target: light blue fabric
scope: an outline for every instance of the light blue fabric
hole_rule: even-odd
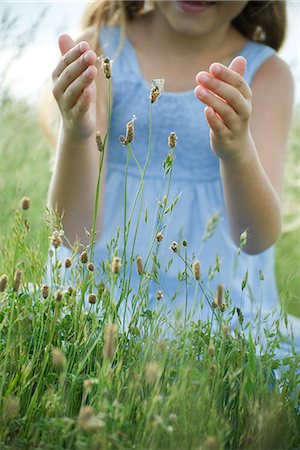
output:
[[[153,106],[153,141],[149,163],[145,178],[142,212],[133,255],[140,255],[145,262],[157,222],[157,201],[166,194],[167,184],[162,167],[163,161],[169,151],[167,142],[169,133],[173,130],[178,137],[178,143],[174,151],[173,173],[168,203],[182,193],[171,214],[165,216],[162,242],[158,246],[157,258],[162,266],[158,272],[159,284],[151,280],[149,308],[154,308],[157,304],[155,294],[158,289],[163,291],[165,304],[170,308],[184,307],[186,294],[184,281],[180,283],[180,292],[175,300],[171,300],[178,285],[178,272],[184,272],[184,262],[168,248],[173,241],[181,243],[184,238],[187,242],[186,252],[191,260],[199,257],[205,291],[211,302],[218,283],[229,291],[233,304],[241,308],[246,320],[252,320],[258,311],[264,316],[276,307],[279,315],[279,302],[274,273],[274,247],[254,257],[238,251],[230,236],[224,201],[218,158],[212,152],[209,142],[209,129],[203,113],[205,105],[195,98],[193,90],[181,92],[164,92]],[[113,89],[112,119],[107,158],[103,233],[95,248],[95,260],[99,262],[110,256],[106,247],[124,221],[124,189],[127,149],[120,144],[119,136],[125,133],[125,125],[135,114],[135,136],[132,149],[141,166],[145,163],[149,136],[149,84],[142,76],[134,49],[127,37],[120,53],[120,27],[101,29],[100,42],[103,53],[114,60],[112,81]],[[240,52],[247,60],[246,81],[251,85],[254,74],[265,60],[276,53],[271,47],[249,41]],[[188,279],[188,310],[195,304],[203,304],[202,309],[198,308],[195,317],[204,320],[211,315],[211,309],[199,288],[194,303],[195,283],[192,276]],[[127,220],[140,182],[139,171],[134,160],[130,157],[127,180]],[[206,226],[212,216],[220,213],[218,225],[211,238],[202,243]],[[135,226],[139,204],[138,200],[127,244],[128,256],[133,244]],[[214,267],[217,254],[220,262],[220,271],[209,281],[209,269]],[[133,270],[133,292],[137,291],[139,276]],[[119,238],[118,253],[122,257],[123,239],[122,230]],[[243,293],[241,287],[247,271],[249,276]],[[180,253],[184,258],[185,248],[181,245]],[[259,277],[260,269],[264,275],[264,282]],[[148,221],[144,221],[147,207]],[[171,257],[174,262],[168,267]],[[157,79],[162,75],[157,72]]]

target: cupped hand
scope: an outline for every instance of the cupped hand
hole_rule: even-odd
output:
[[[246,69],[246,58],[239,56],[233,60],[228,68],[220,63],[214,63],[209,67],[209,72],[201,71],[196,76],[196,81],[198,85],[195,89],[195,96],[208,106],[204,110],[206,119],[210,128],[210,140],[212,149],[217,156],[221,159],[230,159],[243,156],[242,152],[245,147],[245,143],[251,141],[250,126],[250,119],[252,108],[252,93],[249,86],[243,77]]]
[[[80,138],[85,139],[95,132],[96,122],[96,85],[95,80],[97,73],[97,69],[95,65],[97,61],[97,56],[87,42],[83,41],[77,44],[69,35],[64,34],[59,37],[58,42],[62,56],[52,74],[53,86],[53,93],[61,112],[65,132],[76,139]]]

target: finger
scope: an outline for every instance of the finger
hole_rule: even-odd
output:
[[[237,119],[237,115],[231,106],[226,103],[207,89],[206,89],[201,86],[195,87],[195,95],[203,102],[208,106],[212,107],[219,115],[222,119],[226,126],[230,129],[232,129]]]
[[[216,94],[228,103],[234,110],[238,115],[246,120],[249,119],[251,112],[251,106],[250,101],[245,99],[239,90],[230,84],[226,83],[219,79],[206,72],[199,72],[197,75],[197,82],[203,87],[208,89],[212,92]]]
[[[70,84],[76,80],[87,68],[87,67],[96,63],[97,57],[94,51],[88,50],[76,60],[68,65],[64,70],[57,81],[55,89],[57,94],[60,95],[64,93]]]
[[[82,114],[83,114],[87,112],[92,101],[93,90],[91,85],[87,87],[83,90],[83,91],[74,107],[75,110],[75,108]]]
[[[232,70],[237,73],[244,77],[246,70],[247,62],[246,58],[245,58],[241,56],[238,56],[233,59],[228,68],[228,69]]]
[[[64,101],[64,106],[66,110],[70,109],[76,104],[85,88],[87,88],[95,79],[97,72],[98,72],[96,66],[91,65],[72,83],[67,88],[63,95]]]
[[[69,64],[73,62],[85,52],[90,49],[89,45],[87,42],[83,41],[81,42],[70,49],[63,55],[58,64],[54,70],[52,74],[52,81],[56,81]]]
[[[219,63],[214,63],[210,66],[209,71],[210,73],[217,78],[224,81],[238,89],[241,93],[246,99],[251,99],[252,94],[249,86],[244,79],[242,75],[234,71]]]
[[[221,118],[217,115],[213,108],[207,106],[204,110],[205,117],[209,126],[214,133],[219,134],[223,133],[227,131],[227,129],[224,123]]]
[[[72,39],[70,35],[66,34],[63,34],[59,36],[58,41],[59,47],[62,55],[63,55],[72,48],[76,45],[76,42]]]

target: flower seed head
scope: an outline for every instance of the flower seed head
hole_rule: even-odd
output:
[[[179,244],[175,241],[174,240],[169,248],[171,250],[175,253],[178,253],[179,249]]]
[[[213,309],[216,309],[218,306],[218,304],[216,300],[213,300],[212,303],[212,305],[211,305]]]
[[[216,296],[216,300],[219,307],[223,302],[223,285],[219,284],[217,288]]]
[[[22,275],[22,271],[18,269],[19,270],[16,270],[14,277],[13,291],[18,292],[20,287]]]
[[[65,266],[65,268],[70,268],[72,265],[72,259],[69,257],[68,256],[65,260],[64,264]]]
[[[146,365],[145,370],[145,378],[147,383],[152,384],[156,383],[159,379],[161,375],[161,372],[158,363],[155,361],[153,361]]]
[[[168,146],[172,149],[174,149],[177,143],[177,137],[175,133],[176,132],[172,132],[169,134],[168,141]]]
[[[200,280],[201,276],[201,273],[200,262],[198,259],[194,261],[192,265],[192,269],[194,277],[196,280]]]
[[[59,232],[58,231],[54,231],[51,237],[50,236],[50,241],[53,246],[53,247],[57,249],[59,247],[63,244],[63,241]]]
[[[96,142],[98,151],[101,152],[103,151],[103,144],[101,136],[100,131],[97,131],[96,134]]]
[[[153,79],[150,83],[150,88],[151,88],[149,97],[152,103],[156,102],[160,95],[164,87],[164,79]]]
[[[23,197],[21,201],[21,209],[23,210],[27,210],[31,207],[30,206],[31,201],[29,197]]]
[[[157,300],[161,300],[164,296],[162,291],[160,290],[159,289],[156,293],[156,298]]]
[[[7,286],[8,280],[8,276],[6,274],[2,274],[4,275],[1,275],[0,280],[0,292],[4,292]]]
[[[262,270],[259,270],[259,277],[261,281],[264,281],[264,274]]]
[[[104,74],[107,79],[111,78],[112,74],[112,66],[113,60],[110,60],[109,58],[102,56],[101,59],[101,67]]]
[[[54,297],[57,302],[60,302],[61,301],[63,297],[63,292],[59,290],[57,292],[56,290]]]
[[[68,294],[71,296],[75,293],[75,289],[71,286],[69,286],[67,290]]]
[[[95,304],[97,300],[97,295],[93,293],[90,293],[88,299],[89,303],[91,304]]]
[[[156,235],[156,238],[157,242],[161,242],[164,236],[163,236],[162,232],[158,232]]]
[[[220,304],[219,307],[222,313],[225,312],[226,308],[226,304],[222,303],[221,302],[221,306]]]
[[[66,363],[66,358],[63,352],[60,348],[53,348],[52,351],[52,359],[53,365],[57,368],[61,370],[65,367]]]
[[[48,298],[49,294],[49,286],[46,284],[45,283],[42,287],[41,292],[42,296],[44,299]]]
[[[91,262],[89,262],[87,266],[88,270],[92,272],[94,272],[94,264]]]
[[[116,346],[117,324],[110,324],[105,328],[104,335],[104,341],[103,354],[104,358],[112,359],[115,353],[116,347]]]
[[[210,374],[212,376],[214,376],[216,372],[217,368],[215,364],[211,364],[209,368]]]
[[[86,264],[88,261],[88,254],[86,250],[85,250],[81,253],[80,257],[80,261],[82,264]]]
[[[144,271],[143,266],[143,262],[141,257],[139,256],[137,256],[136,261],[137,271],[139,275],[142,275]]]
[[[122,267],[121,258],[117,257],[114,257],[112,262],[111,269],[112,273],[116,274],[120,273],[121,267]]]

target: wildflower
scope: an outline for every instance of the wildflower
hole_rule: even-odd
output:
[[[50,238],[50,241],[53,246],[57,249],[59,247],[63,244],[63,241],[61,237],[61,232],[55,230]]]
[[[72,265],[72,259],[68,257],[65,259],[64,266],[65,264],[65,268],[70,268]]]
[[[56,368],[60,370],[64,369],[64,368],[66,364],[66,358],[62,350],[61,349],[57,347],[52,349],[52,360],[53,364]]]
[[[169,420],[172,422],[175,422],[177,419],[177,415],[173,413],[172,412],[169,416]]]
[[[13,291],[18,292],[18,291],[20,287],[22,275],[22,271],[18,269],[19,270],[16,270],[14,277]]]
[[[220,304],[219,307],[222,313],[225,312],[226,308],[226,304],[222,303],[221,302],[221,306]]]
[[[143,267],[143,262],[141,257],[139,256],[138,255],[136,259],[137,271],[139,275],[142,275],[144,270]]]
[[[213,376],[217,373],[216,372],[217,368],[215,364],[211,364],[209,368],[210,375]]]
[[[20,403],[19,399],[13,396],[9,396],[5,401],[3,412],[4,412],[4,417],[9,418],[13,418],[17,416],[18,416],[20,408]]]
[[[164,296],[162,291],[160,290],[159,289],[156,293],[156,298],[157,300],[161,300]]]
[[[223,326],[222,329],[223,332],[225,336],[229,336],[230,334],[230,326],[227,324]]]
[[[67,290],[68,293],[71,297],[75,291],[75,289],[71,286],[69,286]]]
[[[121,258],[117,257],[114,257],[112,262],[111,269],[112,273],[116,274],[120,273],[121,268],[122,266],[121,262]]]
[[[28,210],[30,207],[30,203],[31,201],[29,197],[23,197],[21,201],[21,209],[24,210]]]
[[[88,299],[89,303],[91,304],[95,304],[97,300],[97,298],[96,294],[92,293],[90,293]]]
[[[161,242],[164,236],[163,236],[162,232],[159,232],[157,233],[155,239],[156,237],[157,242]]]
[[[194,261],[192,265],[192,269],[194,277],[196,280],[200,280],[201,277],[200,262],[198,259]]]
[[[6,274],[2,274],[4,275],[1,275],[0,280],[0,292],[4,292],[7,286],[8,280],[8,276]]]
[[[169,425],[168,427],[167,425],[167,431],[171,433],[175,430],[174,429],[173,426]]]
[[[174,240],[169,248],[171,250],[175,253],[178,253],[179,249],[179,244],[175,241]]]
[[[216,309],[218,306],[218,304],[216,300],[213,300],[211,305],[213,309]]]
[[[101,60],[101,67],[105,76],[107,79],[111,78],[112,74],[112,66],[113,60],[108,59],[110,58],[104,57],[102,55]]]
[[[243,248],[246,246],[248,238],[248,229],[246,229],[240,236],[240,247]]]
[[[86,264],[88,261],[88,254],[86,250],[85,250],[80,254],[80,258],[79,258],[81,263],[84,264]]]
[[[116,341],[117,325],[115,324],[109,324],[106,328],[104,332],[104,340],[103,355],[105,358],[112,359],[115,353],[116,347]]]
[[[152,384],[156,383],[159,380],[160,376],[160,369],[158,363],[154,361],[153,361],[146,365],[145,370],[145,378],[147,382],[147,383]]]
[[[168,146],[172,149],[174,149],[177,143],[177,137],[175,133],[176,132],[172,132],[169,134],[168,141]]]
[[[261,281],[264,281],[264,274],[262,270],[259,270],[259,277]]]
[[[99,152],[102,152],[104,148],[101,136],[100,131],[97,131],[96,134],[96,140],[97,148]]]
[[[159,97],[160,96],[164,86],[164,79],[153,79],[150,83],[150,95],[149,97],[152,103],[156,102],[156,101]]]
[[[87,266],[88,270],[92,272],[94,271],[94,264],[91,262],[89,262]]]
[[[217,287],[216,298],[216,300],[219,307],[223,302],[223,285],[219,284]]]
[[[55,296],[54,296],[56,301],[59,302],[62,300],[63,296],[63,295],[62,291],[59,290],[55,292]]]
[[[99,380],[94,378],[95,379],[88,379],[84,380],[83,384],[83,388],[86,393],[89,394],[92,390],[93,385],[98,384],[99,382]]]
[[[49,295],[49,286],[46,284],[45,283],[42,287],[41,292],[43,298],[46,299]]]
[[[213,344],[211,342],[208,347],[208,352],[209,356],[214,356],[215,352],[215,348]]]
[[[78,418],[79,422],[79,427],[84,430],[88,432],[96,432],[100,430],[100,429],[104,427],[104,423],[103,420],[96,416],[95,416],[93,408],[89,406],[83,406],[80,410]]]
[[[125,138],[122,134],[120,137],[120,140],[121,144],[125,146],[130,143],[134,140],[134,121],[136,120],[136,116],[134,114],[133,117],[127,124],[126,127],[126,133]]]

